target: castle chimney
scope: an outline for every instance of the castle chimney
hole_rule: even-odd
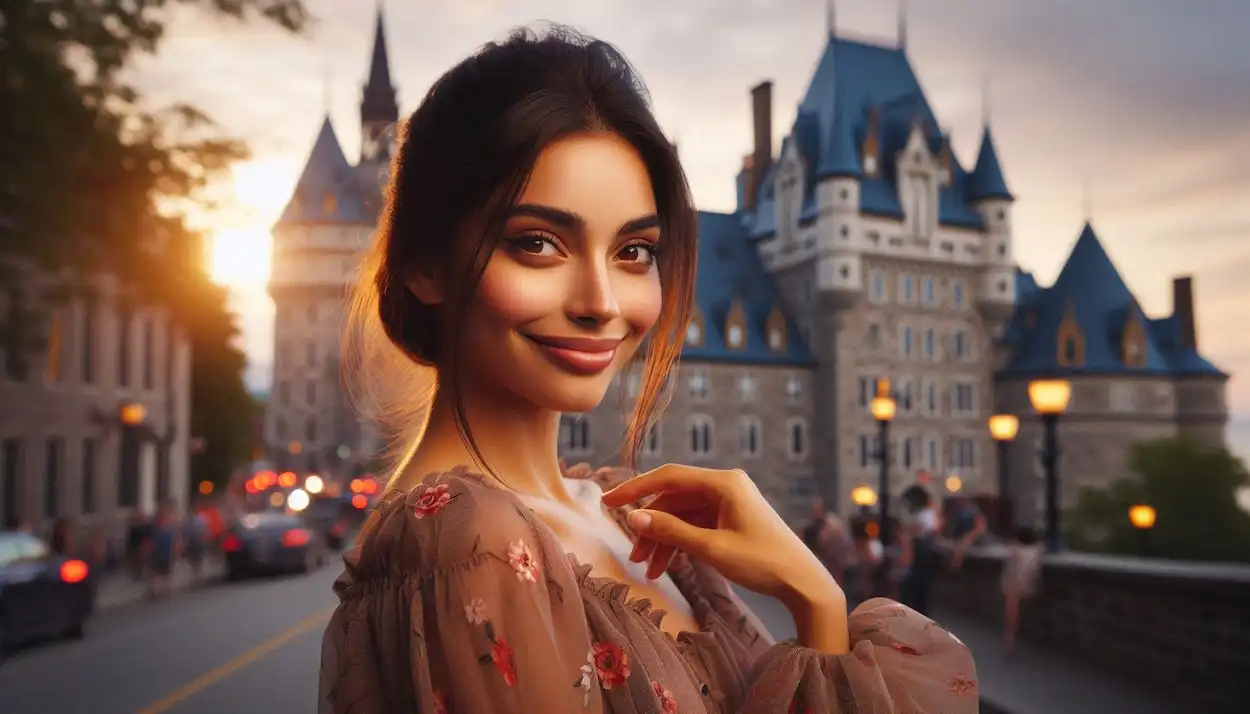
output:
[[[772,110],[772,81],[764,81],[751,89],[752,101],[753,131],[754,138],[752,160],[752,171],[749,184],[748,205],[754,208],[763,181],[771,166],[772,156],[772,130],[771,126]]]
[[[1180,343],[1178,347],[1197,350],[1197,346],[1193,291],[1193,279],[1190,275],[1173,279],[1173,313],[1178,322],[1179,339]]]

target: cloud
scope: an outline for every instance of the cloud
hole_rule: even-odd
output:
[[[1244,270],[1250,261],[1250,57],[1244,29],[1250,26],[1250,4],[1240,0],[1101,0],[1095,3],[1078,0],[934,0],[910,3],[908,53],[942,122],[953,129],[957,151],[966,165],[975,158],[985,95],[1001,160],[1016,196],[1017,256],[1044,280],[1053,278],[1089,211],[1105,244],[1149,311],[1170,310],[1170,277],[1175,273],[1196,273],[1200,327],[1209,357],[1231,372],[1250,372],[1250,338],[1240,336],[1250,289]],[[660,122],[678,141],[696,196],[703,207],[726,210],[734,204],[733,177],[750,143],[748,88],[761,79],[774,79],[774,127],[785,132],[824,44],[824,2],[607,0],[591,3],[572,0],[430,0],[387,4],[389,50],[403,108],[409,112],[435,77],[484,42],[501,36],[511,27],[537,19],[564,21],[618,44],[647,80]],[[142,64],[139,81],[153,96],[195,101],[263,152],[301,155],[307,151],[327,103],[349,156],[356,151],[359,87],[367,67],[373,27],[372,3],[319,0],[309,3],[321,20],[309,38],[293,38],[271,28],[204,19],[200,14],[182,11],[160,56]],[[841,0],[836,7],[839,30],[894,40],[897,24],[896,4],[875,0]],[[1250,382],[1236,378],[1229,397],[1237,410],[1250,413]]]

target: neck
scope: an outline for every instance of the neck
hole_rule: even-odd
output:
[[[536,407],[530,402],[495,390],[479,390],[468,384],[462,387],[461,400],[463,424],[467,426],[476,450],[466,443],[456,422],[452,386],[439,383],[425,432],[406,470],[406,481],[412,483],[430,473],[446,471],[458,466],[467,466],[499,481],[506,487],[521,494],[560,501],[571,500],[563,482],[557,450],[560,413]]]

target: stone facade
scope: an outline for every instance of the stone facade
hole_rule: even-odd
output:
[[[101,527],[116,534],[132,511],[151,515],[162,501],[183,509],[189,501],[190,349],[186,338],[161,307],[122,304],[115,281],[101,280],[97,297],[45,303],[32,314],[40,318],[23,324],[22,331],[39,349],[5,349],[0,384],[0,493],[0,511],[6,524],[21,520],[44,532],[56,518],[69,518],[80,528]],[[26,310],[45,293],[42,278],[15,289],[0,302],[6,314],[11,310]],[[141,424],[126,425],[121,418],[124,410],[129,417],[142,416]]]

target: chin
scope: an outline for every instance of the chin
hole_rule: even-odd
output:
[[[609,370],[597,375],[587,376],[571,375],[552,368],[541,382],[532,383],[529,389],[524,390],[523,396],[541,408],[562,413],[578,413],[589,412],[598,406],[603,400],[609,387],[614,372]]]

